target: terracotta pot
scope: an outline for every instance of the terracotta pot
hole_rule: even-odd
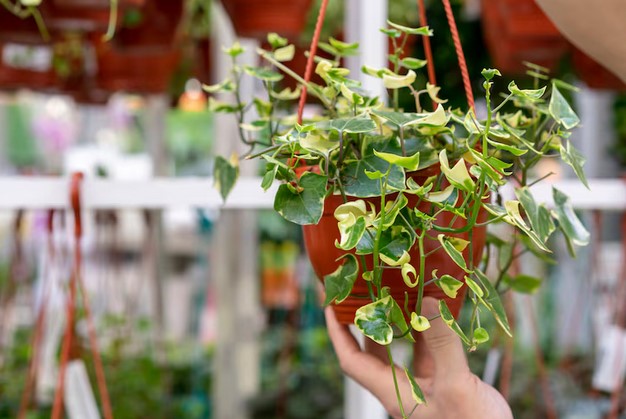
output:
[[[124,91],[136,93],[161,93],[167,91],[171,79],[181,56],[180,50],[175,48],[162,49],[146,48],[117,48],[113,45],[108,43],[100,43],[95,46],[98,68],[96,79],[97,87],[106,91]]]
[[[150,0],[140,10],[142,18],[140,22],[136,25],[131,27],[122,27],[116,31],[113,42],[122,47],[170,48],[178,43],[179,26],[184,12],[184,0]]]
[[[602,89],[620,91],[626,91],[626,85],[620,78],[580,50],[576,48],[573,48],[572,58],[575,70],[578,76],[588,87],[596,89]]]
[[[299,295],[298,283],[293,269],[273,269],[264,269],[262,275],[262,302],[265,307],[270,308],[295,309],[298,305]]]
[[[275,32],[285,37],[295,39],[300,35],[305,26],[307,15],[311,7],[312,0],[222,0],[224,7],[231,19],[236,32],[241,37],[264,39],[269,32]]]
[[[337,269],[340,263],[335,260],[345,253],[333,244],[341,237],[333,214],[336,208],[343,203],[342,196],[332,195],[325,200],[323,216],[318,224],[303,226],[305,247],[314,270],[320,280]],[[425,239],[425,249],[427,253],[439,248],[426,258],[425,272],[428,279],[434,269],[438,269],[438,275],[448,274],[463,282],[465,272],[452,261],[444,250],[440,248],[440,244],[436,238],[438,234],[435,230],[428,233],[436,239]],[[368,302],[368,290],[366,282],[359,276],[356,281],[351,296],[339,304],[332,304],[340,324],[353,324],[355,311]],[[402,278],[400,270],[390,268],[383,273],[383,286],[391,286],[391,295],[399,302],[404,302],[405,292],[409,294],[409,307],[414,307],[417,301],[417,288],[408,288]],[[424,289],[424,295],[445,300],[454,316],[458,316],[465,296],[466,287],[462,287],[456,299],[448,298],[440,288],[433,284],[429,284]],[[474,228],[472,239],[474,250],[473,260],[476,265],[480,260],[486,239],[486,226]],[[437,173],[438,167],[415,172],[411,176],[419,185],[430,176]],[[425,212],[430,212],[430,204],[425,202],[418,203],[415,196],[408,195],[408,207],[416,207]],[[419,273],[419,254],[416,245],[410,253],[413,265]],[[440,225],[448,225],[453,217],[447,212],[437,217],[436,222]],[[478,218],[478,222],[485,222],[488,214],[482,210]],[[459,219],[452,224],[456,228],[463,227],[465,220]],[[368,255],[365,260],[369,269],[373,266],[372,256]],[[365,200],[374,204],[379,209],[379,198]],[[468,240],[469,233],[453,235]],[[467,262],[469,257],[467,248],[464,253]],[[359,198],[348,197],[348,200],[355,200]],[[304,172],[306,168],[298,168]],[[395,196],[390,195],[390,200]]]
[[[534,0],[482,0],[482,20],[485,39],[495,67],[505,73],[522,74],[527,70],[522,61],[527,61],[553,70],[568,51],[568,44],[551,21],[536,4]]]

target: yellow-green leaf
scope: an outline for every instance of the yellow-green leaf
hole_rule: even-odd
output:
[[[408,287],[413,288],[418,285],[419,281],[419,276],[416,271],[415,267],[409,263],[405,263],[402,267],[401,272],[403,279],[405,283]]]
[[[274,57],[277,61],[282,62],[291,61],[293,58],[295,54],[295,46],[292,44],[276,49],[274,52]]]
[[[419,332],[422,332],[430,328],[430,324],[429,319],[425,317],[420,315],[416,315],[418,314],[414,312],[411,313],[411,318],[410,322],[413,329]]]
[[[453,168],[450,168],[448,161],[447,155],[445,150],[441,150],[439,157],[441,169],[445,176],[451,184],[458,188],[467,192],[471,192],[475,188],[475,184],[468,171],[463,157],[458,161]]]
[[[383,74],[382,78],[385,88],[390,89],[397,89],[406,87],[410,85],[414,82],[416,78],[416,74],[413,70],[409,70],[406,75],[401,75],[393,74],[395,75]]]

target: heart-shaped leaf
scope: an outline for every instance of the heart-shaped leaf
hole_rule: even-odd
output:
[[[355,256],[349,253],[344,256],[344,261],[333,273],[329,274],[324,277],[325,295],[326,295],[324,305],[328,305],[334,301],[338,304],[345,300],[349,295],[357,278],[359,269],[358,266],[358,262]]]
[[[475,184],[468,171],[463,158],[458,161],[452,169],[449,166],[447,155],[445,150],[441,150],[439,157],[441,169],[443,173],[450,183],[459,189],[469,192],[473,191],[475,187]]]
[[[284,184],[280,185],[274,200],[274,209],[287,220],[300,225],[317,224],[322,216],[324,199],[326,194],[326,189],[328,178],[326,176],[310,172],[306,172],[301,177],[298,183],[299,190],[293,190],[288,186],[291,184]]]
[[[419,167],[420,153],[418,152],[411,156],[401,156],[390,153],[380,152],[374,150],[374,154],[378,157],[388,162],[388,163],[402,167],[410,171],[415,171]]]
[[[556,207],[555,208],[555,215],[560,228],[567,240],[570,253],[574,254],[574,249],[573,245],[583,246],[589,243],[590,235],[582,223],[577,217],[569,200],[569,197],[557,189],[553,187],[553,196]]]
[[[466,272],[472,272],[467,267],[466,262],[461,252],[457,250],[453,242],[451,242],[450,238],[443,234],[439,234],[438,237],[439,242],[442,244],[443,248],[453,261]]]
[[[585,163],[585,158],[576,148],[572,146],[570,141],[566,141],[566,146],[561,145],[559,149],[562,160],[572,168],[577,176],[585,186],[589,189],[588,181],[584,172],[583,167]]]
[[[220,194],[225,201],[234,186],[238,178],[239,172],[238,160],[236,155],[233,155],[229,161],[221,156],[216,157],[214,165],[214,186],[220,193]]]
[[[450,311],[445,300],[439,300],[439,309],[442,319],[446,325],[457,334],[466,345],[470,346],[470,342],[469,340],[456,321]]]
[[[578,117],[573,110],[567,101],[560,92],[557,87],[553,84],[551,98],[549,106],[549,111],[552,117],[566,129],[571,129],[578,125],[580,121]]]
[[[483,299],[486,303],[486,307],[490,310],[497,322],[506,334],[512,338],[512,335],[506,314],[500,298],[500,296],[486,275],[478,269],[474,271],[475,277],[483,288],[485,294]]]
[[[459,290],[463,285],[464,283],[449,275],[443,275],[435,281],[435,284],[444,291],[445,294],[450,298],[456,298]]]

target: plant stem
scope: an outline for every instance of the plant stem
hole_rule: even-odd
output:
[[[109,20],[106,34],[102,38],[103,41],[108,42],[112,40],[116,29],[118,17],[118,0],[110,0],[110,9]]]
[[[425,284],[424,278],[425,274],[425,264],[426,256],[424,250],[424,239],[425,231],[423,228],[418,236],[418,247],[420,259],[419,277],[418,288],[418,298],[416,304],[416,308],[415,312],[419,315],[421,315],[421,310],[424,290]]]
[[[299,83],[303,85],[309,91],[320,100],[326,109],[334,116],[335,112],[334,108],[321,91],[318,86],[310,82],[306,82],[303,78],[288,67],[276,60],[265,50],[260,49],[257,51],[261,57],[275,66],[288,75],[295,79]]]
[[[385,181],[380,180],[381,192],[381,200],[380,221],[374,242],[373,256],[374,282],[377,288],[379,294],[382,286],[382,270],[379,266],[379,261],[380,243],[384,226],[385,218],[385,198],[387,182],[391,167],[390,166],[385,176]]]
[[[391,369],[393,378],[395,391],[397,399],[401,414],[403,419],[406,419],[407,417],[405,413],[403,404],[399,389],[396,373],[396,369],[391,350],[389,345],[386,345],[387,354],[389,359]]]
[[[488,156],[488,137],[492,119],[493,112],[491,108],[491,83],[487,81],[486,86],[486,91],[485,95],[487,112],[487,119],[483,136],[482,149],[483,147],[482,153],[485,160]]]

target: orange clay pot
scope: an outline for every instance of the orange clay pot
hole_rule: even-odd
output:
[[[336,208],[344,202],[340,195],[331,195],[325,199],[323,216],[317,225],[303,225],[305,247],[314,270],[320,280],[335,270],[341,262],[335,261],[346,252],[337,248],[334,243],[341,237],[333,214]],[[425,238],[425,253],[440,248],[426,258],[425,274],[428,279],[434,269],[438,270],[437,276],[448,274],[463,282],[466,273],[451,260],[436,238],[438,232],[432,230],[427,233],[435,238]],[[340,324],[352,324],[356,310],[370,301],[366,282],[361,276],[362,268],[354,285],[351,296],[339,304],[332,305]],[[403,280],[399,269],[384,270],[382,284],[390,287],[392,297],[403,306],[406,291],[409,297],[409,307],[415,307],[418,296],[418,288],[408,288]],[[448,298],[441,289],[434,284],[429,284],[424,289],[424,295],[445,300],[453,315],[458,317],[466,292],[466,287],[462,287],[455,299]],[[472,241],[474,248],[473,260],[475,265],[480,261],[486,240],[486,226],[473,228]],[[410,175],[419,185],[429,177],[438,173],[440,169],[431,167],[414,173]],[[425,202],[418,203],[415,195],[407,195],[409,207],[416,207],[426,213],[430,212],[431,203]],[[449,225],[453,217],[449,212],[438,215],[436,221],[437,225]],[[416,245],[410,252],[412,265],[419,271],[419,253]],[[477,222],[481,223],[487,220],[487,211],[481,210]],[[465,226],[466,220],[459,218],[454,222],[453,227],[458,228]],[[379,198],[364,198],[368,202],[373,202],[377,209],[380,209]],[[372,255],[364,256],[369,270],[373,265]],[[469,233],[453,234],[453,236],[469,240]],[[467,262],[469,258],[469,246],[463,253]],[[296,170],[304,172],[307,168],[301,167]],[[348,200],[356,200],[360,198],[348,197]],[[395,194],[388,197],[393,200]]]

